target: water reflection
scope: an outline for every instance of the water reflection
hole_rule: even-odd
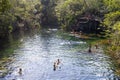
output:
[[[4,79],[5,80],[13,80],[11,79],[20,80],[119,80],[119,78],[115,77],[115,76],[112,69],[111,68],[111,62],[109,61],[109,57],[104,55],[105,54],[98,53],[94,54],[86,53],[79,52],[78,49],[81,50],[87,47],[82,47],[87,45],[86,44],[84,41],[77,42],[79,41],[71,41],[63,39],[57,37],[56,32],[56,30],[51,30],[50,28],[49,32],[45,32],[47,31],[45,30],[39,32],[35,31],[36,32],[27,33],[27,34],[22,32],[18,35],[17,33],[14,37],[14,35],[11,35],[9,38],[10,45],[9,48],[14,50],[7,59],[10,58],[9,62],[5,63],[7,71],[8,71],[6,76],[4,78],[0,78],[0,80]],[[54,62],[58,59],[60,59],[62,65],[59,66],[61,66],[60,69],[56,69],[56,71],[53,71],[54,65],[53,67]],[[20,71],[22,74],[21,76],[19,73]],[[5,50],[9,49],[5,47]],[[16,49],[16,44],[18,44]],[[3,49],[3,53],[5,52]]]

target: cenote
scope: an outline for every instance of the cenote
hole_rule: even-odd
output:
[[[89,53],[87,52],[88,46],[85,40],[72,40],[63,38],[63,36],[58,34],[58,33],[57,29],[48,29],[50,30],[34,31],[24,33],[23,31],[17,34],[10,35],[6,40],[2,40],[0,44],[1,44],[0,55],[0,76],[1,74],[0,80],[119,80],[120,78],[114,74],[114,68],[112,63],[110,60],[110,58],[101,52],[97,53],[99,52]],[[54,62],[58,59],[60,59],[60,64],[58,68],[54,71],[53,68]],[[21,68],[22,70],[22,74],[19,74],[19,69]]]

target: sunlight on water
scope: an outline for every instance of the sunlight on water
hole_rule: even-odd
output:
[[[86,44],[86,42],[81,41],[77,42],[79,41],[66,41],[68,42],[63,42],[59,44],[62,45],[67,45],[70,44],[68,45],[78,44],[76,45],[81,44]]]
[[[83,46],[87,44],[86,42],[82,41],[75,41],[62,39],[57,37],[57,36],[55,33],[56,29],[54,30],[49,29],[49,31],[53,31],[53,33],[48,33],[48,32],[36,34],[25,37],[20,40],[22,43],[18,48],[14,50],[14,54],[16,54],[12,57],[14,60],[6,66],[8,66],[8,73],[4,78],[0,78],[0,80],[23,80],[114,80],[112,79],[116,77],[111,69],[111,65],[110,67],[111,62],[109,61],[109,57],[104,55],[105,54],[98,53],[94,54],[90,53],[83,53],[78,51],[78,50],[80,47],[82,51],[82,46]],[[55,63],[57,59],[60,59],[60,65],[55,66],[56,70],[54,70],[54,61]],[[74,48],[78,48],[76,47],[80,45],[81,45],[78,49],[74,49]],[[20,72],[20,67],[23,70],[21,71]],[[117,80],[119,79],[114,79]]]

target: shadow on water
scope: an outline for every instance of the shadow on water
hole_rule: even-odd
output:
[[[0,39],[0,58],[7,57],[9,57],[13,52],[14,54],[14,50],[18,48],[21,43],[23,42],[23,38],[28,37],[30,37],[34,35],[35,33],[36,32],[28,31],[29,32],[19,31],[21,32],[12,33],[14,34],[9,34],[9,35],[5,37]],[[30,33],[30,34],[29,35],[29,33]]]
[[[1,40],[0,60],[0,76],[1,74],[0,80],[26,80],[119,80],[119,78],[115,76],[114,72],[113,71],[113,67],[111,67],[111,63],[108,56],[105,55],[100,53],[89,53],[85,50],[88,49],[88,44],[83,40],[74,39],[74,40],[68,36],[67,35],[67,39],[63,38],[66,37],[58,34],[64,34],[62,33],[57,33],[57,30],[55,29],[49,29],[47,30],[45,29],[41,31],[35,31],[25,32],[27,33],[22,32],[11,35],[6,39],[5,40]],[[60,65],[56,65],[56,63],[53,63],[57,60],[55,59],[60,59]],[[54,70],[55,67],[55,72]]]
[[[8,69],[7,69],[9,65],[8,63],[11,63],[13,61],[13,57],[11,57],[18,54],[15,54],[15,50],[18,49],[19,49],[20,45],[23,43],[23,39],[25,39],[25,37],[30,37],[34,35],[36,33],[34,32],[29,31],[25,33],[23,32],[25,31],[22,31],[14,33],[8,35],[8,36],[1,38],[0,39],[0,76],[3,77],[8,73]]]

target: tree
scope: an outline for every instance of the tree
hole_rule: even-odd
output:
[[[119,5],[120,1],[118,0],[109,0],[109,3],[108,1],[104,4],[108,5],[107,9],[108,7],[108,12],[109,13],[105,14],[104,24],[110,29],[105,32],[109,32],[109,34],[110,35],[106,34],[111,37],[108,39],[111,39],[111,41],[109,45],[110,46],[105,47],[108,48],[106,50],[108,54],[109,52],[110,56],[111,54],[113,58],[114,57],[116,59],[120,59],[119,54],[120,56],[120,9]]]
[[[10,4],[9,0],[0,0],[0,13],[4,13],[9,10],[11,5]]]
[[[13,31],[18,30],[22,27],[19,27],[19,24],[24,24],[25,26],[21,28],[28,29],[29,29],[35,25],[36,25],[36,19],[34,18],[35,16],[33,13],[34,8],[35,10],[34,6],[38,3],[39,3],[39,0],[34,0],[34,3],[33,0],[0,0],[0,24],[1,22],[0,27],[0,35],[3,34],[1,35],[5,35]]]
[[[119,11],[120,9],[119,5],[120,7],[120,0],[103,0],[105,7],[106,5],[106,10],[109,12]]]
[[[58,21],[59,19],[61,26],[62,24],[63,29],[67,30],[68,29],[70,28],[70,25],[73,25],[75,21],[75,17],[80,14],[82,14],[82,10],[84,9],[84,5],[82,0],[67,0],[63,1],[59,2],[59,3],[56,8],[56,16],[58,17]]]
[[[42,8],[41,11],[40,21],[41,25],[55,25],[57,23],[57,19],[55,15],[55,10],[56,2],[58,1],[54,0],[40,0]]]

